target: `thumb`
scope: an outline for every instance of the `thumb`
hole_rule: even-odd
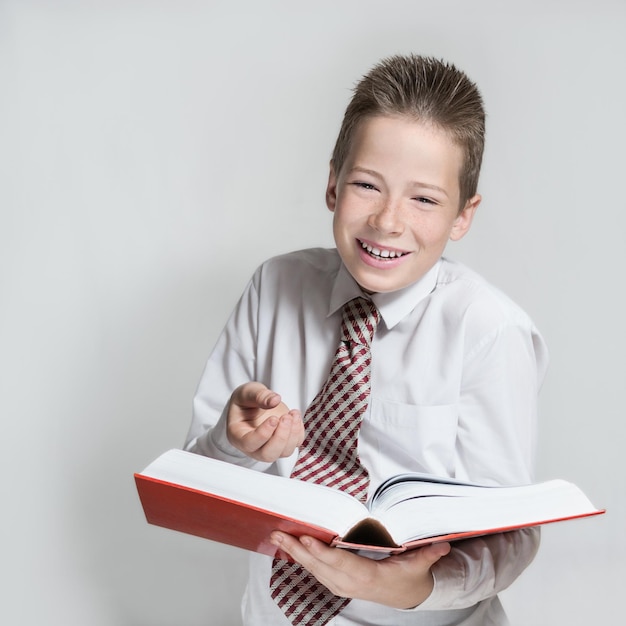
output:
[[[243,408],[255,408],[270,409],[275,407],[279,404],[281,399],[279,394],[267,388],[263,383],[257,382],[250,382],[244,384],[237,388],[233,394],[233,401]]]
[[[435,563],[444,556],[445,556],[450,552],[451,548],[450,544],[446,542],[439,542],[426,546],[421,550],[423,558],[427,561],[429,565],[433,565]]]

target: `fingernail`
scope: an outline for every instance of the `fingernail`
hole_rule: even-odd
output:
[[[269,404],[270,403],[274,403],[276,400],[276,403],[280,402],[280,394],[273,392],[268,399]]]

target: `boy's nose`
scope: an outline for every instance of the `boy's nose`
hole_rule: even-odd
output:
[[[370,226],[379,232],[388,234],[401,233],[403,229],[403,226],[399,209],[390,202],[387,202],[376,210],[372,212],[368,221]]]

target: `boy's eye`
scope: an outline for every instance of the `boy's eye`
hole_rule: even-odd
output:
[[[426,197],[415,197],[414,200],[421,204],[435,205],[436,203],[435,201],[430,198]]]
[[[368,190],[376,190],[376,188],[373,184],[365,182],[360,181],[356,181],[350,184],[360,188]]]

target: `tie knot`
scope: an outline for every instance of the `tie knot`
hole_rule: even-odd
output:
[[[362,297],[358,297],[346,303],[343,308],[342,315],[341,340],[365,345],[369,345],[371,342],[380,319],[380,313],[374,304],[370,301]]]

